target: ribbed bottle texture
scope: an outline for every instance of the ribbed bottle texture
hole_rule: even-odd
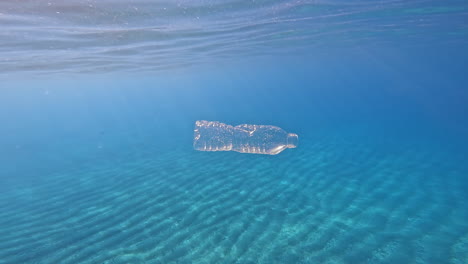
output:
[[[201,151],[235,151],[243,153],[266,154],[275,155],[287,148],[293,148],[297,147],[298,141],[298,135],[293,133],[288,133],[279,127],[267,125],[256,125],[244,124],[236,126],[229,125],[216,121],[206,121],[202,120],[195,122],[194,137],[194,149]]]

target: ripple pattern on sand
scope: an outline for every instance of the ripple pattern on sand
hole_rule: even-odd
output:
[[[51,176],[50,181],[31,188],[16,189],[0,194],[0,263],[272,263],[465,263],[468,259],[468,207],[464,190],[466,169],[458,159],[442,152],[435,153],[418,147],[392,148],[385,144],[370,144],[332,137],[323,141],[303,142],[302,148],[273,157],[227,153],[204,153],[180,150],[156,156],[114,164],[103,163]]]

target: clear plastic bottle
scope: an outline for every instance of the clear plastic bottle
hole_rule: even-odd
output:
[[[245,124],[234,126],[215,121],[206,121],[203,120],[195,122],[194,137],[194,149],[201,151],[235,151],[243,153],[268,154],[275,155],[281,152],[287,148],[296,148],[298,143],[298,135],[293,133],[288,133],[279,127],[267,125],[253,125]]]

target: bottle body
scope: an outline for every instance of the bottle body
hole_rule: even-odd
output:
[[[201,151],[235,151],[243,153],[266,154],[275,155],[287,148],[293,148],[297,147],[298,137],[296,134],[288,133],[279,127],[266,125],[253,125],[245,124],[234,126],[215,121],[196,121],[194,132],[194,149]]]

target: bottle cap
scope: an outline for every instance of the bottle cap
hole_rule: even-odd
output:
[[[298,135],[293,133],[289,133],[287,136],[287,147],[290,148],[296,148],[298,144]]]

